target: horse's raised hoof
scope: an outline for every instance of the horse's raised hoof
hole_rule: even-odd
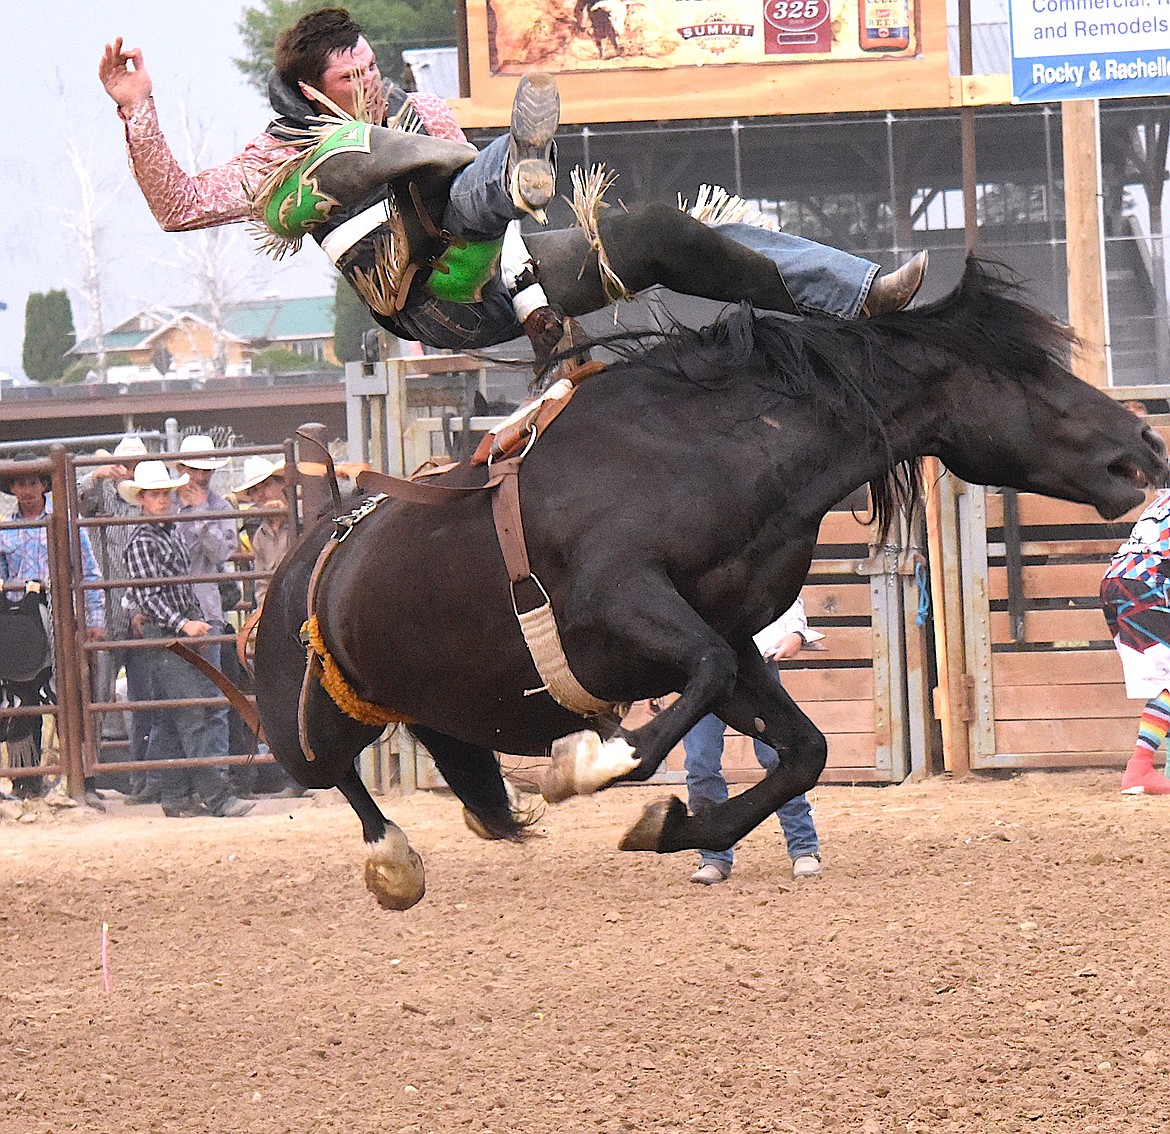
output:
[[[368,845],[369,851],[365,865],[365,884],[383,909],[399,911],[409,909],[425,895],[425,874],[422,859],[410,846],[405,837],[400,833]]]
[[[595,731],[582,731],[558,739],[551,747],[551,762],[542,782],[541,792],[545,800],[551,803],[558,803],[574,795],[590,794],[635,769],[639,763],[634,756],[635,749],[620,737],[603,742]]]
[[[687,816],[687,809],[680,799],[673,796],[648,805],[642,815],[623,837],[618,848],[623,851],[660,851],[663,834],[668,825],[672,825]]]
[[[519,788],[505,777],[504,783],[509,803],[510,812],[513,820],[526,828],[538,821],[543,811],[543,804],[538,803],[530,808],[524,805]],[[464,806],[462,814],[466,826],[481,839],[493,841],[509,837],[505,834],[495,834],[488,830],[474,813]]]

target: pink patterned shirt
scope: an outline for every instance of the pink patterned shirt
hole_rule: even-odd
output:
[[[244,220],[249,217],[249,196],[273,160],[293,152],[268,133],[257,134],[238,155],[226,162],[190,176],[178,164],[161,131],[152,97],[118,112],[124,122],[130,167],[156,220],[165,231],[183,231],[213,227]],[[413,91],[407,97],[431,136],[464,143],[466,138],[445,101],[436,95]]]

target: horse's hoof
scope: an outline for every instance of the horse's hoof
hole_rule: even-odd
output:
[[[509,804],[510,815],[514,823],[520,827],[527,829],[522,832],[526,838],[531,833],[527,830],[543,815],[544,806],[541,802],[529,807],[525,805],[518,787],[505,777],[504,784]],[[490,831],[470,809],[464,806],[462,814],[465,824],[474,834],[485,840],[493,841],[514,836],[508,833],[495,834]]]
[[[639,819],[624,835],[618,847],[623,851],[660,851],[662,836],[668,824],[675,822],[687,815],[687,809],[680,799],[673,796],[648,805]]]
[[[409,909],[425,895],[425,874],[422,860],[403,838],[371,843],[365,865],[365,884],[383,909],[399,911]]]
[[[551,763],[542,781],[541,792],[545,800],[551,803],[558,803],[574,795],[590,794],[633,770],[639,764],[634,755],[635,749],[620,737],[603,742],[595,731],[583,731],[560,738],[551,747]]]

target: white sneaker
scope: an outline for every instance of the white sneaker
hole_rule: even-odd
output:
[[[812,855],[803,855],[793,860],[792,875],[795,880],[817,877],[822,873],[823,868],[819,857]]]
[[[697,884],[708,886],[725,882],[729,876],[729,871],[725,873],[722,868],[714,863],[702,864],[692,875],[690,881]]]

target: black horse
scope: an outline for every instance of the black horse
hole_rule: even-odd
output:
[[[546,692],[519,631],[486,491],[436,507],[386,501],[353,529],[320,575],[316,608],[326,647],[360,697],[404,716],[455,793],[491,837],[519,837],[525,828],[507,796],[494,751],[554,755],[546,780],[555,797],[649,777],[687,730],[708,711],[779,750],[780,764],[751,790],[694,817],[675,799],[652,805],[623,841],[625,849],[727,848],[794,796],[813,787],[826,761],[826,740],[766,669],[750,637],[791,605],[803,583],[826,510],[868,481],[878,518],[887,522],[920,497],[920,457],[935,454],[959,477],[1091,504],[1111,519],[1142,503],[1144,487],[1167,479],[1166,450],[1151,429],[1065,368],[1071,333],[972,259],[959,288],[934,305],[866,321],[790,320],[739,309],[704,331],[673,330],[651,346],[629,343],[626,358],[585,383],[524,461],[519,481],[529,556],[552,602],[571,672],[589,694],[615,704],[679,691],[672,706],[632,733],[569,712]],[[424,893],[422,866],[401,831],[386,820],[357,777],[353,759],[381,730],[345,716],[316,681],[308,684],[300,733],[296,708],[307,661],[299,638],[311,570],[333,527],[324,522],[286,559],[272,582],[259,626],[256,660],[257,705],[273,752],[306,787],[339,786],[360,817],[368,844],[367,884],[386,907],[407,908]],[[445,484],[482,484],[484,469],[459,466]]]

